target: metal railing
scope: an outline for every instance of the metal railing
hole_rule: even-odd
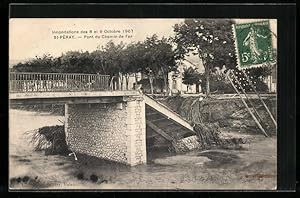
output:
[[[109,81],[110,77],[109,75],[91,74],[54,73],[35,73],[25,72],[27,73],[21,72],[10,72],[9,77],[9,84],[11,93],[25,92],[45,92],[68,91],[101,91],[110,90]]]

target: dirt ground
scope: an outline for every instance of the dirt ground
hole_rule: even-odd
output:
[[[19,110],[10,110],[10,129],[9,140],[10,144],[9,149],[10,162],[9,166],[10,182],[10,189],[246,189],[250,190],[255,189],[276,189],[277,177],[277,140],[276,136],[268,138],[261,135],[238,134],[238,132],[232,131],[228,128],[222,128],[223,135],[242,136],[246,141],[241,150],[217,150],[193,151],[183,154],[176,154],[153,152],[148,154],[148,164],[131,167],[115,163],[84,155],[77,154],[77,162],[73,156],[45,155],[43,151],[33,151],[32,146],[28,142],[28,137],[24,136],[24,132],[46,126],[61,124],[59,120],[63,120],[62,116],[56,116],[46,113],[38,113]]]

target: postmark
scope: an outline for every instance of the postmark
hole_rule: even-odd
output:
[[[272,34],[270,30],[270,25],[268,20],[262,21],[247,23],[233,24],[233,30],[235,42],[236,55],[237,59],[237,64],[239,69],[247,69],[255,67],[261,67],[272,64],[276,62],[276,60],[272,43]]]

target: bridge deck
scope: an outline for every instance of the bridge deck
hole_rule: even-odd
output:
[[[139,92],[135,90],[120,90],[118,86],[115,85],[109,75],[93,74],[63,73],[43,73],[21,72],[10,72],[10,91],[9,98],[11,103],[21,103],[19,104],[28,103],[59,103],[88,102],[86,103],[95,102],[109,102],[109,100],[115,101],[117,97],[118,99],[130,96],[139,95]]]
[[[126,90],[122,91],[89,91],[69,92],[35,92],[15,93],[10,93],[9,95],[9,99],[26,99],[41,98],[39,99],[46,98],[63,98],[90,97],[107,97],[126,96],[132,96],[139,95],[139,92],[135,90]]]
[[[87,103],[112,103],[125,101],[127,97],[132,97],[139,96],[139,91],[130,91],[92,91],[86,92],[88,91],[82,92],[43,92],[21,93],[10,93],[10,103],[13,104],[54,104]]]

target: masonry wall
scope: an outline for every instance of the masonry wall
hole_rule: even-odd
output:
[[[129,160],[129,164],[134,165],[141,164],[146,162],[146,131],[145,110],[145,104],[141,97],[140,99],[127,102],[127,108],[126,106],[127,113],[127,117],[126,121],[127,125],[127,132],[128,142],[127,140],[128,145],[127,156],[130,156],[128,160]]]
[[[66,124],[65,122],[66,139],[69,149],[75,152],[82,153],[101,158],[127,164],[134,165],[146,163],[145,122],[145,114],[144,101],[138,99],[132,99],[134,100],[125,101],[121,103],[97,104],[69,104],[65,106],[65,110]]]

